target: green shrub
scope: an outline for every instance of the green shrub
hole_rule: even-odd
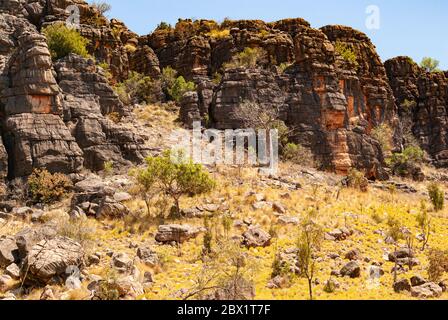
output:
[[[305,166],[315,166],[315,161],[313,153],[310,149],[297,144],[291,143],[287,143],[285,147],[283,148],[282,152],[282,156],[283,160],[290,161],[294,163],[299,164]]]
[[[176,70],[169,66],[168,66],[164,68],[163,67],[161,79],[163,88],[165,89],[170,88],[172,87],[174,83],[177,78],[177,74],[178,74]]]
[[[241,52],[237,54],[232,58],[231,62],[224,64],[224,68],[232,68],[241,67],[252,68],[257,66],[263,59],[266,55],[266,51],[260,48],[251,48],[247,47]]]
[[[345,60],[357,66],[358,64],[357,60],[357,56],[356,54],[351,47],[347,44],[338,40],[335,44],[335,51]]]
[[[420,147],[416,146],[407,146],[402,153],[395,153],[386,161],[391,168],[393,173],[404,177],[411,176],[414,178],[415,174],[420,172],[419,165],[424,162],[425,157],[425,153]]]
[[[390,154],[393,149],[392,141],[393,139],[393,131],[390,127],[390,126],[384,123],[380,125],[373,129],[372,133],[372,137],[377,140],[380,144],[383,154],[387,155]]]
[[[72,53],[77,54],[84,57],[89,57],[89,55],[86,46],[88,45],[89,41],[80,35],[80,33],[76,30],[68,27],[64,24],[60,23],[56,23],[46,27],[42,29],[42,33],[46,36],[48,45],[52,58],[55,60],[62,58]]]
[[[183,95],[187,92],[196,90],[196,85],[192,82],[187,82],[184,78],[183,76],[179,76],[174,82],[171,87],[168,88],[168,92],[171,99],[179,103]]]
[[[216,186],[216,183],[204,169],[201,164],[194,164],[190,159],[186,160],[182,152],[174,153],[169,151],[158,157],[151,157],[146,158],[146,167],[143,169],[138,169],[133,172],[146,197],[153,197],[159,190],[173,199],[175,212],[176,214],[180,213],[179,199],[184,195],[192,196],[209,192]]]
[[[437,249],[431,249],[428,254],[428,258],[429,262],[427,269],[429,280],[433,282],[437,282],[440,281],[444,273],[448,271],[448,251]]]
[[[28,190],[31,197],[35,202],[40,203],[49,204],[58,201],[68,194],[72,186],[70,179],[66,175],[59,173],[51,174],[45,169],[35,169],[28,179]]]
[[[136,72],[131,72],[127,80],[123,82],[116,85],[115,90],[119,97],[122,102],[126,104],[142,103],[146,103],[150,104],[155,103],[160,100],[161,87],[160,81],[154,80],[150,77],[141,74]]]
[[[435,211],[439,211],[443,209],[444,205],[444,201],[445,195],[443,189],[442,191],[440,187],[437,183],[433,183],[428,186],[428,191],[430,200],[434,207]]]
[[[157,30],[167,30],[172,29],[172,28],[171,24],[167,23],[162,21],[162,22],[159,23],[156,29]]]
[[[348,187],[361,190],[363,192],[367,192],[368,190],[369,183],[367,179],[364,174],[360,171],[356,169],[352,168],[353,169],[350,169],[346,178],[347,184]]]
[[[438,67],[440,63],[438,60],[428,57],[424,57],[421,62],[420,65],[426,72],[440,72],[440,68],[439,70]]]

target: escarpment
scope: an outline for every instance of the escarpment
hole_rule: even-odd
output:
[[[94,170],[101,170],[106,161],[113,161],[118,164],[130,164],[130,161],[141,161],[145,153],[142,138],[131,130],[115,124],[106,118],[107,114],[115,112],[122,116],[129,114],[109,84],[103,72],[92,60],[72,55],[53,63],[45,38],[30,21],[43,21],[50,17],[42,15],[52,8],[52,2],[31,2],[22,6],[16,1],[7,1],[1,4],[0,27],[0,113],[2,144],[0,148],[0,177],[9,179],[31,175],[34,168],[47,168],[50,172],[77,173],[84,167]],[[40,19],[32,19],[26,10],[31,5],[34,9],[34,17],[41,15]]]
[[[436,166],[445,167],[448,165],[448,142],[447,138],[448,96],[448,80],[447,73],[441,72],[430,73],[425,71],[408,57],[398,57],[385,62],[390,84],[393,90],[400,117],[403,121],[404,130],[417,139],[422,148],[429,154]]]
[[[394,130],[393,144],[396,151],[401,149],[408,130],[416,138],[438,166],[446,166],[448,162],[446,135],[447,79],[444,73],[428,74],[405,58],[392,59],[383,64],[374,46],[366,35],[349,27],[329,25],[316,30],[304,19],[289,19],[268,23],[258,20],[225,21],[220,24],[210,20],[180,20],[174,27],[162,25],[149,35],[140,36],[129,30],[125,24],[115,19],[109,20],[83,0],[2,0],[0,4],[0,179],[28,176],[34,168],[45,167],[51,171],[75,173],[84,168],[100,171],[107,160],[122,165],[141,161],[147,152],[144,139],[132,127],[132,110],[120,101],[110,84],[126,80],[132,71],[160,80],[163,68],[171,67],[188,80],[196,83],[195,91],[185,93],[180,101],[180,119],[189,127],[195,120],[219,129],[240,129],[245,123],[241,107],[245,101],[255,102],[266,108],[279,109],[279,117],[293,132],[292,140],[311,149],[323,167],[344,175],[352,168],[361,169],[370,179],[384,179],[388,176],[380,143],[372,137],[372,130],[385,122]],[[110,65],[110,80],[96,62],[72,54],[57,61],[52,61],[45,38],[40,31],[45,26],[57,22],[71,21],[76,10],[80,13],[78,30],[89,42],[87,49],[95,60]],[[236,66],[228,63],[247,48],[259,48],[265,53],[255,64]],[[107,116],[111,112],[129,120],[126,126],[111,122]]]
[[[370,178],[383,178],[387,176],[383,168],[383,157],[379,143],[370,137],[371,130],[385,121],[397,128],[396,107],[384,67],[371,42],[365,35],[348,27],[328,26],[319,30],[311,28],[308,22],[301,19],[291,19],[268,24],[261,21],[239,21],[225,22],[218,31],[211,29],[217,27],[209,21],[182,21],[173,29],[156,31],[147,38],[148,43],[153,45],[162,65],[174,65],[184,76],[202,84],[197,93],[188,95],[182,102],[182,119],[187,122],[203,119],[205,115],[212,121],[212,125],[220,129],[240,128],[244,121],[239,114],[241,103],[247,100],[257,102],[265,107],[280,110],[281,117],[287,125],[294,128],[295,141],[311,148],[324,165],[344,175],[352,167],[363,169]],[[237,53],[248,47],[264,49],[267,54],[257,67],[226,68],[222,66]],[[355,52],[357,61],[345,61],[335,49],[336,42],[340,42]],[[222,79],[218,85],[210,81],[216,72],[222,72]],[[279,67],[288,65],[284,73]],[[191,66],[184,72],[184,65]],[[193,56],[195,61],[189,61]]]

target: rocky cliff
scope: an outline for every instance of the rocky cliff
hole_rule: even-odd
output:
[[[130,129],[116,125],[106,118],[107,114],[114,112],[124,116],[129,114],[108,83],[104,73],[92,60],[71,55],[54,63],[51,58],[45,38],[39,31],[40,25],[66,17],[64,8],[75,2],[57,1],[1,1],[0,6],[0,110],[1,132],[3,143],[0,148],[0,177],[16,178],[30,175],[33,168],[44,167],[52,172],[77,173],[84,167],[94,170],[101,170],[105,161],[113,161],[118,164],[128,164],[142,159],[145,153],[142,139]],[[79,1],[81,13],[93,11],[83,1]],[[102,35],[101,29],[96,29],[91,36],[92,41],[98,32]],[[92,26],[85,25],[82,30],[88,30]]]
[[[448,141],[447,137],[448,111],[448,73],[441,72],[429,73],[422,69],[408,57],[398,57],[385,62],[390,84],[393,90],[400,117],[407,130],[416,138],[424,150],[431,156],[435,165],[441,167],[446,167],[448,164]]]
[[[143,139],[131,129],[113,123],[105,116],[112,112],[128,117],[131,111],[122,104],[108,83],[104,71],[91,60],[72,55],[53,63],[40,28],[56,21],[64,21],[73,13],[66,9],[75,4],[80,10],[80,33],[89,40],[88,51],[100,62],[109,63],[114,82],[126,79],[132,70],[158,79],[163,68],[170,66],[197,85],[197,90],[184,95],[181,102],[180,118],[189,126],[195,120],[201,120],[219,129],[238,128],[244,124],[240,110],[243,101],[257,102],[264,107],[280,110],[280,117],[294,132],[294,141],[310,148],[325,167],[345,175],[351,167],[363,170],[370,179],[387,178],[380,143],[371,137],[372,129],[386,122],[394,129],[394,144],[398,151],[403,143],[403,102],[411,102],[412,131],[437,164],[445,167],[448,157],[445,130],[447,95],[446,74],[426,74],[406,58],[396,58],[383,64],[367,35],[348,27],[331,25],[315,30],[304,19],[290,19],[269,23],[257,20],[225,21],[221,24],[207,20],[179,20],[175,27],[164,26],[145,36],[138,36],[117,19],[108,20],[82,0],[0,0],[0,116],[2,142],[0,146],[0,176],[12,178],[26,176],[36,167],[47,167],[50,171],[77,172],[83,167],[99,171],[108,159],[121,164],[142,160],[146,152]],[[226,63],[246,48],[261,48],[267,53],[255,67],[227,67]],[[348,59],[337,48],[342,46],[354,53],[355,59]]]
[[[325,166],[343,174],[353,167],[363,169],[370,178],[384,178],[383,159],[379,144],[369,136],[372,128],[386,121],[397,128],[396,107],[384,67],[371,42],[365,35],[348,27],[328,26],[319,30],[311,28],[308,22],[301,19],[291,19],[268,24],[261,21],[229,21],[220,26],[220,33],[229,30],[228,35],[214,39],[212,30],[218,26],[209,21],[180,21],[174,29],[156,31],[146,38],[158,56],[162,67],[170,65],[174,66],[185,76],[199,83],[197,94],[187,96],[182,103],[182,120],[189,122],[208,116],[215,127],[222,129],[241,127],[244,119],[240,118],[239,108],[244,100],[254,101],[268,108],[280,109],[283,120],[296,131],[295,140],[311,148]],[[260,68],[223,68],[223,64],[230,61],[233,55],[247,47],[262,48],[268,53]],[[344,60],[335,50],[336,41],[342,43],[355,52],[358,60],[352,62]],[[218,86],[209,81],[216,71],[224,73]],[[278,67],[282,64],[289,64],[288,68],[283,72]]]

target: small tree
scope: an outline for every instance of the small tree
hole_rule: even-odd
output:
[[[211,191],[217,184],[204,169],[201,164],[194,164],[191,159],[185,160],[182,153],[174,153],[169,151],[158,157],[151,157],[146,158],[146,168],[141,170],[137,170],[136,178],[145,194],[146,199],[150,199],[159,189],[174,200],[174,207],[176,215],[180,213],[179,199],[184,195],[188,195],[193,196]]]
[[[445,195],[443,191],[437,183],[433,183],[428,186],[428,189],[429,197],[433,205],[436,212],[442,210],[444,206],[444,201]]]
[[[252,300],[255,294],[253,279],[254,275],[258,268],[256,260],[243,251],[239,245],[231,241],[225,241],[217,243],[215,252],[204,260],[203,268],[198,274],[193,286],[182,299],[187,300],[192,298],[221,300]]]
[[[109,3],[101,1],[95,1],[93,2],[92,2],[91,6],[97,9],[101,15],[103,15],[108,12],[112,9],[112,7]]]
[[[431,222],[432,220],[428,212],[426,205],[426,203],[422,201],[420,208],[420,211],[416,218],[418,225],[421,230],[423,237],[422,251],[424,251],[425,250],[430,238],[432,226],[431,227]]]
[[[424,57],[421,62],[420,65],[426,72],[436,72],[440,71],[438,68],[438,67],[440,63],[439,61],[430,57]]]
[[[310,219],[309,218],[303,222],[300,227],[298,241],[297,243],[298,247],[298,260],[300,268],[301,268],[302,276],[306,277],[308,284],[310,300],[313,300],[313,283],[316,269],[316,265],[317,253],[320,249],[321,243],[323,239],[323,233],[322,228]]]
[[[64,23],[56,23],[42,29],[42,33],[46,36],[48,45],[51,55],[54,60],[57,60],[66,56],[72,53],[82,56],[87,58],[89,55],[86,47],[89,41],[80,35],[78,31],[72,28],[67,27]]]
[[[169,95],[174,101],[179,102],[184,94],[187,92],[196,90],[196,86],[193,82],[189,81],[187,82],[183,76],[179,76],[174,82],[171,87],[168,88],[168,91]]]
[[[142,169],[135,169],[130,172],[130,175],[134,177],[137,181],[139,188],[141,194],[145,202],[147,209],[147,213],[150,214],[151,209],[151,202],[153,199],[161,190],[159,183],[160,169],[157,164],[154,160],[155,158],[150,157],[146,159],[146,167]]]

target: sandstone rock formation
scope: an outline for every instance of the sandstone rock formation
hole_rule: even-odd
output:
[[[77,4],[81,11],[81,23],[91,23],[83,25],[92,31],[90,43],[104,39],[104,28],[110,33],[115,25],[123,25],[116,21],[110,22],[83,1],[3,1],[0,5],[0,131],[2,137],[0,147],[0,179],[29,176],[34,169],[43,167],[52,172],[74,173],[80,171],[83,166],[93,170],[102,170],[104,162],[112,161],[118,165],[129,165],[130,161],[139,162],[145,155],[145,151],[140,147],[143,143],[143,139],[134,133],[131,127],[124,128],[107,120],[106,115],[113,112],[125,117],[129,114],[108,83],[103,71],[91,61],[72,55],[53,64],[44,36],[39,33],[38,28],[51,22],[65,20],[70,15],[66,8],[72,4]],[[128,71],[116,70],[117,78],[126,76]],[[148,63],[147,69],[154,68],[155,63]],[[143,55],[154,57],[147,49]],[[120,59],[114,65],[119,67],[123,65]],[[103,42],[99,47],[108,48]],[[113,62],[113,55],[106,55]],[[121,40],[118,44],[123,47]]]
[[[393,90],[400,117],[404,126],[404,130],[412,134],[418,141],[424,150],[428,152],[435,164],[440,167],[446,167],[448,163],[447,117],[448,113],[448,78],[446,73],[441,72],[429,73],[422,69],[408,57],[398,57],[385,62],[390,84]]]
[[[119,100],[109,85],[103,70],[92,61],[72,55],[52,63],[45,40],[38,30],[49,24],[73,19],[74,4],[80,11],[79,32],[89,40],[88,51],[99,62],[109,64],[113,82],[123,81],[132,70],[159,79],[163,68],[170,66],[197,85],[197,92],[189,92],[182,97],[180,119],[188,125],[198,120],[220,129],[240,128],[244,122],[240,110],[242,101],[249,101],[280,110],[279,116],[294,132],[293,141],[311,149],[323,167],[344,175],[353,167],[360,169],[371,179],[387,179],[381,146],[371,135],[373,128],[386,122],[394,129],[394,148],[400,151],[409,121],[412,133],[438,166],[447,166],[448,155],[444,129],[447,100],[447,75],[443,73],[428,74],[404,57],[393,59],[383,64],[369,38],[364,34],[351,28],[337,25],[315,29],[304,19],[289,19],[268,23],[258,20],[225,21],[221,24],[208,20],[179,20],[175,27],[162,25],[149,35],[139,36],[131,31],[120,20],[104,18],[99,11],[82,0],[3,0],[0,4],[0,171],[0,179],[28,176],[35,167],[45,167],[52,171],[71,173],[78,172],[83,166],[93,170],[102,170],[105,160],[124,165],[141,160],[146,154],[143,139],[128,126],[118,126],[107,120],[107,115],[113,112],[125,117],[130,115],[129,110]],[[247,47],[263,49],[267,54],[260,59],[257,67],[228,68],[224,65]],[[341,44],[351,50],[356,57],[353,62],[336,49]]]
[[[384,67],[371,42],[365,35],[348,27],[330,26],[317,30],[301,19],[291,19],[269,24],[259,21],[239,21],[229,22],[224,26],[230,29],[228,36],[216,39],[206,27],[213,28],[208,21],[180,21],[175,29],[155,31],[149,38],[149,43],[153,45],[163,67],[170,64],[176,66],[183,75],[195,79],[222,70],[223,76],[219,86],[209,85],[207,90],[213,90],[213,99],[204,103],[199,89],[197,95],[189,94],[182,102],[181,118],[188,123],[198,120],[206,114],[218,129],[240,128],[244,119],[240,118],[239,109],[242,102],[246,100],[257,102],[265,108],[274,108],[280,110],[281,119],[296,132],[295,140],[312,149],[325,166],[345,175],[351,167],[363,169],[369,178],[383,178],[387,176],[383,169],[383,156],[378,142],[370,137],[371,129],[386,121],[397,128],[396,108]],[[222,69],[223,63],[229,61],[233,55],[246,47],[261,47],[269,54],[260,64],[266,68],[250,68]],[[335,42],[341,42],[350,47],[357,55],[356,63],[345,61],[335,50]],[[185,51],[198,56],[187,73],[181,67],[186,64]],[[202,39],[201,46],[212,50],[192,50],[191,45],[192,38]],[[274,66],[282,63],[292,64],[284,73]],[[185,28],[188,32],[180,33]]]

